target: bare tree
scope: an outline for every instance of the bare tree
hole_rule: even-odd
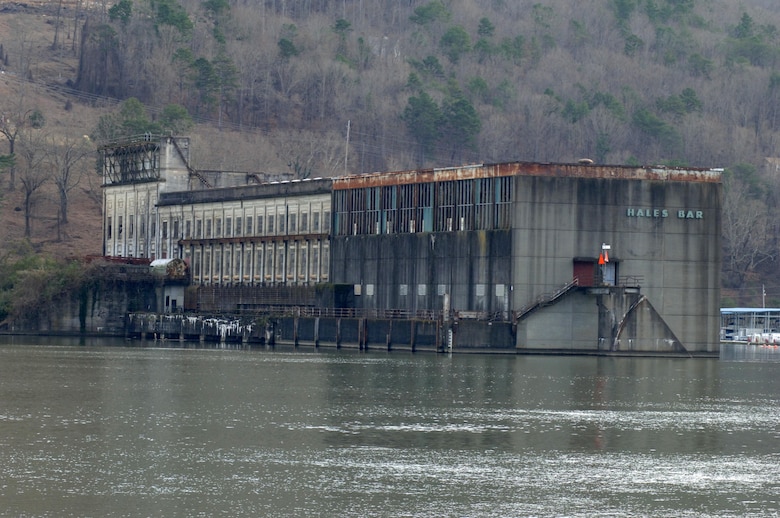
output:
[[[17,103],[6,105],[0,103],[0,133],[5,137],[8,142],[10,155],[14,155],[16,151],[16,144],[21,131],[29,124],[29,117],[32,111],[24,108],[24,99],[21,95]],[[15,187],[16,173],[16,168],[13,164],[9,169],[9,187],[12,191]]]
[[[77,42],[78,34],[78,26],[79,20],[82,15],[82,0],[77,0],[76,5],[74,17],[73,33],[72,37],[71,46],[71,50],[75,55]]]
[[[291,172],[298,178],[302,179],[310,177],[329,176],[337,176],[344,173],[345,154],[344,138],[336,132],[331,132],[324,134],[308,131],[301,131],[285,135],[277,145],[279,159],[285,160]]]
[[[102,216],[103,212],[103,206],[102,175],[93,170],[86,173],[83,177],[85,185],[82,186],[80,190],[93,204],[97,211],[97,214]]]
[[[62,0],[59,0],[55,20],[55,28],[53,41],[52,45],[52,49],[56,51],[60,47],[59,38],[60,27],[60,23],[62,8]]]
[[[767,205],[750,196],[748,186],[742,181],[731,176],[725,180],[722,214],[722,223],[725,271],[727,275],[725,280],[729,285],[740,286],[753,273],[758,265],[774,259],[776,250],[769,236],[769,218]]]
[[[35,198],[36,193],[51,179],[50,165],[47,160],[47,155],[45,151],[45,136],[36,130],[29,130],[20,134],[18,156],[19,162],[18,176],[23,189],[24,197],[25,237],[31,237],[32,231],[31,221],[33,214]]]
[[[46,149],[53,176],[53,180],[56,186],[59,199],[58,234],[60,225],[68,223],[69,193],[78,186],[88,167],[86,159],[94,152],[94,148],[86,137],[75,138],[67,136],[58,140],[49,137]]]
[[[13,38],[11,38],[12,52],[15,57],[16,74],[20,77],[26,79],[30,77],[34,56],[35,42],[32,41],[33,35],[23,24],[19,23],[13,26]]]

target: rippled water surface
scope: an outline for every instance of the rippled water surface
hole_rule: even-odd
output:
[[[764,516],[780,513],[780,351],[756,346],[725,346],[721,360],[357,353],[353,351],[171,348],[100,344],[82,346],[21,343],[0,344],[0,514],[15,516],[590,516]]]

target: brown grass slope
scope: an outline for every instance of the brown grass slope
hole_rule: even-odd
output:
[[[9,56],[9,64],[0,75],[0,97],[6,105],[23,100],[24,105],[40,110],[46,118],[45,130],[55,135],[81,136],[89,133],[100,113],[99,109],[71,101],[72,109],[66,110],[68,97],[42,85],[63,84],[75,74],[77,59],[64,50],[54,52],[51,47],[55,31],[46,12],[34,14],[28,9],[1,10],[7,2],[0,2],[0,42],[9,38],[23,38],[30,53],[31,77],[26,80],[15,74],[14,60],[19,57]],[[86,173],[71,195],[69,210],[69,224],[61,226],[58,234],[57,215],[58,200],[54,185],[50,182],[35,196],[31,235],[28,241],[24,235],[25,227],[23,206],[24,194],[17,181],[13,189],[9,186],[9,173],[4,171],[0,177],[0,257],[31,244],[36,251],[59,257],[101,253],[101,218],[99,178],[94,172],[94,160],[84,160]],[[3,138],[0,142],[0,153],[8,153],[8,143]]]
[[[68,87],[77,75],[78,58],[71,48],[70,32],[63,27],[59,35],[60,47],[53,50],[55,2],[8,2],[0,0],[0,42],[8,56],[7,67],[0,62],[0,108],[11,109],[21,104],[27,109],[37,109],[44,115],[46,122],[43,130],[57,138],[80,138],[91,133],[100,117],[116,109],[117,103],[112,100],[77,95]],[[35,194],[31,236],[25,239],[24,195],[18,180],[11,189],[8,171],[0,173],[0,259],[16,251],[32,248],[37,252],[58,257],[93,255],[102,253],[101,196],[100,177],[95,173],[95,161],[91,157],[80,163],[84,173],[79,183],[71,193],[69,208],[69,222],[58,229],[57,217],[58,197],[54,184],[50,182]],[[193,133],[192,161],[196,167],[207,170],[278,171],[286,168],[273,149],[273,145],[258,133],[221,131],[207,125],[199,125]],[[26,78],[18,74],[20,57],[10,52],[9,48],[26,48],[30,71]],[[7,139],[0,137],[0,154],[7,154],[9,150]],[[6,43],[15,40],[13,45]]]

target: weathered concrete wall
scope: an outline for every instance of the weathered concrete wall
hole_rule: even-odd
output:
[[[171,192],[187,190],[191,187],[191,177],[188,164],[189,160],[189,148],[190,142],[188,137],[164,137],[161,141],[159,162],[160,173],[163,180],[159,186],[159,192]]]
[[[336,347],[339,342],[339,322],[334,319],[324,319],[322,320],[317,320],[317,324],[316,328],[317,334],[317,345]]]
[[[146,281],[138,280],[117,280],[112,282],[102,281],[58,300],[51,306],[38,308],[38,310],[10,323],[8,328],[9,332],[52,334],[88,334],[124,336],[126,328],[126,315],[132,311],[156,311],[155,283],[150,279]]]
[[[441,310],[445,308],[445,295],[449,297],[449,309],[491,312],[507,311],[509,303],[509,289],[511,282],[511,232],[498,230],[488,231],[345,236],[334,237],[332,243],[332,281],[337,284],[359,285],[359,293],[355,297],[355,307],[377,309]]]
[[[512,324],[508,322],[492,322],[469,320],[460,320],[452,323],[452,351],[461,351],[515,352],[515,335]],[[446,335],[443,340],[447,341]]]
[[[614,314],[622,315],[622,319],[617,322],[612,329],[613,333],[610,351],[621,352],[697,354],[702,351],[693,350],[689,351],[680,341],[668,324],[659,314],[647,298],[638,294],[614,292],[607,296],[602,297],[604,302],[603,307],[608,310],[615,308]]]
[[[539,349],[544,350],[564,350],[568,352],[587,351],[598,351],[600,342],[599,337],[599,311],[596,298],[578,290],[570,293],[555,304],[536,310],[518,323],[517,328],[517,348],[524,351]]]
[[[603,242],[611,245],[610,260],[617,269],[617,277],[633,276],[657,314],[688,351],[717,351],[719,346],[720,250],[720,210],[721,184],[712,182],[698,182],[588,178],[565,178],[550,176],[516,177],[513,222],[513,282],[512,303],[514,308],[520,308],[539,297],[570,281],[573,276],[573,259],[577,257],[598,257]],[[525,332],[518,335],[518,344],[540,342],[545,334],[562,332],[552,327],[562,327],[563,308],[545,308],[543,312],[555,315],[543,326],[526,326]],[[638,326],[637,333],[652,329]]]
[[[703,351],[688,351],[645,296],[635,288],[611,287],[581,288],[571,292],[554,304],[532,313],[518,323],[517,340],[518,350],[529,352],[554,352],[608,354],[620,353],[684,355],[701,353]]]

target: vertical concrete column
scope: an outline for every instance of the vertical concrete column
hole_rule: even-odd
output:
[[[244,242],[234,244],[234,252],[239,254],[237,262],[234,258],[233,262],[237,266],[237,270],[233,275],[238,277],[238,284],[243,286],[244,282]],[[235,229],[237,236],[238,234],[238,229]]]
[[[359,318],[357,320],[357,341],[358,349],[363,351],[364,347],[364,338],[363,333],[364,329],[363,324],[363,320]]]
[[[415,320],[410,320],[410,327],[411,325],[410,334],[410,343],[411,351],[413,352],[415,351],[416,333],[417,324]]]
[[[386,335],[386,348],[389,352],[391,349],[391,339],[393,327],[393,320],[389,318],[388,323],[388,327]]]
[[[367,324],[366,318],[362,318],[358,320],[358,336],[359,348],[366,350],[368,349]]]
[[[338,317],[337,322],[336,345],[337,349],[341,347],[341,329],[342,319]]]
[[[300,319],[300,315],[295,315],[293,318],[293,343],[296,348],[299,344],[299,335],[298,328]]]
[[[314,345],[315,347],[319,347],[319,329],[320,317],[316,317],[314,323]]]

